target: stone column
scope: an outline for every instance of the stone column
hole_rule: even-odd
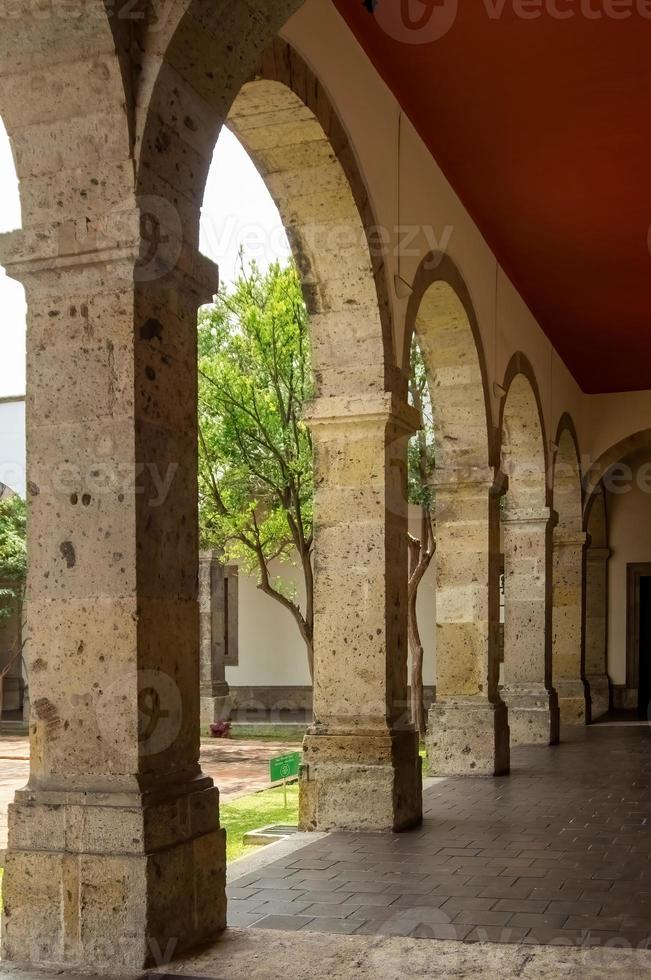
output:
[[[203,730],[212,724],[228,718],[231,711],[229,688],[225,678],[226,634],[226,597],[224,585],[224,568],[215,551],[201,551],[199,557],[199,604],[200,626],[200,723]]]
[[[218,822],[218,792],[199,767],[199,664],[196,375],[196,319],[199,302],[206,302],[218,286],[215,267],[162,228],[160,240],[173,256],[169,265],[140,240],[143,214],[127,207],[104,221],[85,220],[2,236],[0,259],[27,290],[28,597],[27,657],[31,698],[29,782],[9,808],[9,837],[4,880],[3,954],[9,960],[82,964],[119,975],[214,938],[225,925],[225,840]]]
[[[553,530],[552,617],[552,681],[558,696],[561,724],[582,725],[586,723],[586,700],[585,687],[582,676],[583,570],[583,554],[587,536],[584,532],[559,526]]]
[[[436,472],[434,482],[436,501],[436,612],[437,702],[430,708],[427,741],[431,775],[465,774],[496,775],[509,772],[509,730],[506,707],[498,692],[499,656],[499,491],[494,491],[495,480],[492,469],[452,473]]]
[[[589,720],[594,721],[608,712],[610,705],[610,683],[607,671],[608,585],[608,563],[611,551],[607,548],[587,547],[586,552],[585,614],[585,677],[588,687]]]
[[[398,830],[417,824],[422,818],[421,773],[418,736],[409,720],[407,689],[407,536],[406,441],[420,423],[416,412],[391,394],[368,394],[357,397],[329,397],[316,400],[310,418],[315,447],[315,630],[314,722],[304,740],[301,779],[301,825],[303,829]]]
[[[559,714],[557,696],[551,685],[550,615],[551,611],[551,553],[552,513],[547,507],[541,511],[507,512],[503,518],[503,538],[505,573],[504,657],[504,680],[502,695],[508,706],[511,744],[557,744],[559,736]]]

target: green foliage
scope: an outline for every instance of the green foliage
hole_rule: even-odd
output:
[[[274,264],[264,276],[253,264],[231,288],[218,296],[214,305],[203,310],[199,322],[200,528],[202,547],[222,549],[226,560],[238,561],[246,571],[265,577],[264,566],[275,557],[287,561],[296,555],[309,555],[312,545],[312,507],[313,485],[311,434],[302,419],[303,407],[313,395],[308,337],[308,317],[295,267]],[[273,583],[275,588],[283,592],[281,583]]]
[[[26,504],[18,495],[11,495],[0,500],[0,578],[3,584],[0,590],[0,620],[8,618],[16,601],[22,599],[26,570]]]
[[[412,344],[409,389],[409,401],[421,414],[424,426],[410,441],[408,447],[408,486],[409,502],[423,507],[431,512],[433,505],[433,493],[428,483],[428,478],[433,472],[435,463],[433,433],[433,419],[430,393],[424,359],[415,337]]]
[[[258,845],[244,845],[242,839],[244,834],[270,824],[298,825],[298,783],[292,783],[287,785],[287,809],[284,804],[284,792],[282,787],[277,787],[231,801],[226,801],[220,804],[220,824],[226,829],[227,847],[227,862],[232,861],[258,849]]]

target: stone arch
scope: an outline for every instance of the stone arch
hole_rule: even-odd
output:
[[[539,511],[548,505],[549,495],[547,480],[547,446],[540,394],[533,369],[524,355],[517,353],[512,357],[506,372],[503,387],[506,393],[502,404],[500,416],[501,448],[501,467],[508,480],[506,511]]]
[[[583,527],[582,487],[578,443],[575,428],[569,415],[565,414],[560,420],[556,436],[553,472],[553,503],[556,520],[552,540],[552,680],[559,699],[560,719],[563,724],[584,724],[586,720],[586,693],[583,678],[584,552],[586,537]]]
[[[4,157],[11,155],[13,170],[16,182],[15,194],[8,193],[7,187],[3,188],[3,199],[5,203],[5,207],[9,204],[9,209],[15,216],[15,220],[11,221],[12,229],[8,228],[5,230],[12,230],[22,227],[22,209],[20,198],[19,181],[13,142],[10,138],[3,121],[2,116],[0,116],[0,154]]]
[[[277,38],[266,50],[254,72],[254,79],[244,84],[231,107],[226,124],[234,132],[261,174],[281,215],[299,271],[310,316],[315,378],[319,393],[327,395],[402,389],[392,365],[394,361],[389,297],[381,252],[368,242],[376,227],[368,195],[348,137],[321,83],[290,45]]]
[[[584,523],[585,529],[589,537],[589,547],[602,548],[608,548],[608,522],[606,497],[603,485],[599,483],[586,502]]]
[[[629,435],[618,441],[601,454],[590,467],[584,479],[585,489],[586,511],[591,504],[592,497],[599,484],[613,467],[619,463],[626,457],[632,456],[639,450],[647,449],[651,444],[651,429],[644,429]]]
[[[557,516],[558,526],[579,530],[582,526],[583,504],[579,446],[575,428],[570,416],[566,412],[559,422],[555,442],[556,447],[553,464],[553,506]]]
[[[37,9],[22,11],[20,18],[5,18],[0,46],[2,73],[0,80],[0,112],[10,139],[20,185],[23,227],[45,226],[39,240],[44,250],[54,226],[81,216],[87,224],[86,234],[77,236],[75,252],[89,245],[91,224],[109,209],[121,210],[133,205],[133,97],[127,39],[130,21],[116,17],[112,5],[101,12],[102,3],[92,17],[76,17],[73,31],[69,17],[43,17]],[[8,263],[21,257],[17,236],[2,247]],[[73,238],[58,239],[66,251]],[[81,173],[87,166],[89,173],[85,180]]]
[[[588,693],[588,720],[593,721],[606,714],[610,706],[610,682],[608,674],[608,573],[610,553],[609,544],[607,502],[603,484],[599,483],[586,503],[585,524],[588,539],[585,554],[584,632],[585,636],[584,669]]]
[[[505,572],[503,694],[508,706],[512,744],[553,743],[558,740],[558,704],[551,686],[551,649],[549,623],[551,608],[551,516],[547,478],[547,448],[539,392],[532,367],[523,354],[515,354],[508,366],[503,387],[506,393],[501,412],[501,463],[508,485],[502,511],[502,536]]]
[[[30,301],[31,389],[28,418],[30,521],[30,655],[40,668],[32,674],[34,752],[30,762],[29,807],[22,807],[10,835],[3,888],[12,913],[2,936],[6,958],[97,964],[103,936],[113,936],[110,970],[140,972],[153,942],[179,936],[177,952],[215,937],[225,925],[224,835],[218,826],[218,793],[199,768],[199,727],[196,314],[217,288],[216,269],[198,251],[199,214],[205,179],[218,133],[241,87],[254,78],[261,55],[300,0],[196,3],[173,5],[159,32],[127,22],[119,39],[97,18],[47,18],[30,33],[21,17],[0,41],[17,78],[1,80],[14,115],[4,118],[15,141],[26,230],[11,241],[12,274],[27,281]],[[323,335],[321,396],[311,410],[316,454],[318,560],[316,613],[325,668],[318,677],[319,719],[305,740],[300,823],[310,829],[401,830],[421,821],[422,805],[418,738],[403,717],[406,700],[406,442],[416,423],[399,390],[386,307],[376,295],[374,317],[354,327],[368,359],[349,366],[345,296],[336,337]],[[65,908],[68,859],[58,829],[69,823],[75,806],[92,807],[94,824],[103,828],[101,845],[78,839],[74,889],[93,889],[109,865],[111,882],[134,884],[98,920],[96,903]],[[161,680],[173,725],[162,743],[144,745],[138,729],[139,695]],[[152,878],[150,841],[143,833],[124,841],[125,826],[166,828]],[[296,96],[310,79],[293,54],[288,61]],[[51,474],[58,459],[69,463],[73,483],[65,488]],[[319,86],[310,90],[319,114],[333,112]],[[352,167],[355,155],[343,137],[335,155]],[[97,457],[111,477],[107,490],[97,488]],[[158,498],[156,475],[173,477]],[[104,738],[106,717],[119,737]],[[369,306],[359,301],[357,318],[363,322]],[[181,823],[167,820],[170,810],[184,814]],[[55,810],[54,833],[42,830]],[[366,268],[372,281],[374,268],[369,248]]]
[[[280,26],[299,3],[275,3],[262,31],[257,23],[257,49],[248,57],[238,55],[237,66],[204,73],[198,82],[199,64],[186,77],[174,60],[180,41],[176,36],[198,28],[183,18],[172,40],[154,90],[140,153],[138,189],[145,198],[167,188],[172,195],[178,223],[176,233],[195,251],[198,242],[199,209],[216,139],[223,124],[232,129],[258,168],[281,214],[301,276],[311,320],[314,374],[319,395],[349,395],[361,391],[395,391],[403,397],[407,388],[395,366],[390,307],[383,256],[371,241],[377,230],[368,195],[350,141],[324,88],[295,50],[278,37],[270,41],[267,33],[270,21]],[[209,63],[206,51],[199,52],[206,67]],[[225,40],[221,36],[218,51],[224,54]],[[187,35],[185,44],[198,43]]]
[[[494,485],[485,363],[477,321],[467,286],[449,256],[432,253],[424,259],[418,270],[408,308],[403,370],[407,374],[412,336],[417,337],[427,373],[431,396],[435,456],[436,588],[436,621],[437,700],[429,712],[429,762],[432,773],[502,774],[509,770],[508,728],[505,708],[497,691],[498,668],[499,568],[497,561],[499,520]]]
[[[212,154],[221,127],[228,122],[254,158],[289,228],[312,317],[311,334],[317,395],[309,417],[315,447],[314,726],[305,742],[305,777],[301,785],[301,824],[307,829],[353,828],[359,825],[364,786],[375,785],[384,802],[373,817],[377,829],[406,827],[420,819],[420,775],[416,732],[400,726],[407,692],[406,619],[407,559],[406,449],[408,436],[416,427],[415,414],[404,401],[406,386],[396,367],[382,256],[374,256],[369,240],[375,227],[353,149],[324,89],[295,51],[274,36],[300,2],[250,0],[245,4],[193,4],[180,19],[169,42],[161,47],[148,107],[137,123],[138,193],[142,199],[162,197],[174,207],[156,229],[167,239],[166,252],[176,256],[172,270],[182,288],[194,280],[205,294],[214,292],[215,268],[198,252],[200,207]],[[330,789],[340,753],[347,774],[345,802],[334,803]],[[135,287],[142,296],[140,319],[160,299],[148,285]],[[399,759],[386,753],[387,727],[403,745]],[[377,742],[370,735],[360,750],[350,748],[359,729],[377,733]],[[182,331],[186,354],[192,345],[190,304]],[[189,418],[182,434],[189,447],[197,422]],[[347,254],[334,233],[342,224],[348,236]],[[192,380],[184,390],[184,408],[189,414]],[[164,326],[170,313],[163,308],[155,319]],[[335,731],[338,739],[324,742],[323,736]]]
[[[491,417],[486,365],[477,318],[467,286],[456,266],[449,256],[439,253],[430,253],[422,261],[416,274],[407,312],[406,336],[402,370],[408,373],[412,336],[417,337],[430,381],[436,460],[437,468],[444,470],[467,470],[486,469],[494,460],[494,441],[491,437]]]

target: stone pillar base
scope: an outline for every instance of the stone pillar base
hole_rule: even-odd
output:
[[[587,703],[588,701],[588,721],[593,722],[607,714],[610,709],[610,681],[606,674],[590,675],[586,677],[588,688]]]
[[[557,695],[555,691],[538,686],[531,688],[514,687],[502,689],[502,695],[508,706],[511,745],[558,744],[560,721]]]
[[[398,733],[335,734],[307,733],[303,743],[303,763],[300,776],[300,803],[299,826],[302,831],[401,831],[422,822],[422,785],[418,735],[414,730]]]
[[[3,888],[3,958],[35,964],[93,965],[94,972],[117,974],[163,964],[186,949],[216,938],[226,925],[225,872],[225,832],[217,827],[218,791],[203,777],[181,794],[155,799],[133,793],[17,791],[15,803],[9,806],[9,844]]]
[[[509,726],[507,708],[503,702],[492,704],[484,699],[468,698],[444,698],[432,705],[429,712],[427,741],[429,775],[434,776],[457,775],[503,775],[510,771]]]
[[[585,725],[587,720],[586,699],[586,692],[584,683],[580,680],[559,680],[554,682],[558,698],[561,725]]]
[[[229,693],[218,696],[207,696],[201,695],[200,700],[200,725],[202,730],[208,728],[212,724],[221,721],[229,719],[233,708],[232,699]]]

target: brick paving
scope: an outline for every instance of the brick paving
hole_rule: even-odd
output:
[[[512,750],[512,775],[500,778],[451,778],[439,781],[424,794],[425,819],[422,827],[403,834],[334,833],[266,867],[236,880],[229,888],[229,922],[231,926],[475,941],[592,946],[651,947],[651,734],[647,726],[615,726],[606,724],[564,733],[564,743],[556,747],[525,747]]]

